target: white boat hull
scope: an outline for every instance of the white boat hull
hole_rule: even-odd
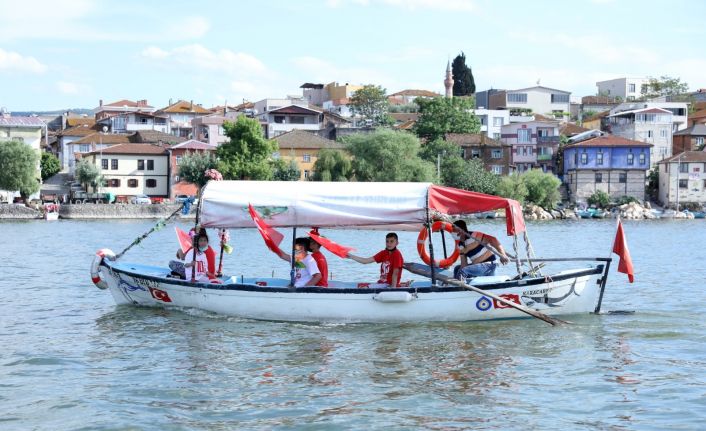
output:
[[[46,212],[44,216],[47,221],[53,221],[58,220],[59,216],[59,213],[57,212]]]
[[[415,281],[409,288],[397,289],[357,288],[355,283],[340,283],[341,287],[292,289],[285,287],[286,281],[275,279],[238,279],[224,284],[190,283],[182,280],[167,278],[168,269],[106,261],[100,265],[100,275],[118,304],[129,304],[141,306],[191,308],[243,318],[280,321],[319,322],[359,322],[464,321],[521,318],[527,318],[526,314],[478,293],[451,286],[432,289],[428,281]],[[602,275],[603,265],[562,272],[551,277],[523,280],[519,282],[495,282],[482,286],[492,293],[550,315],[562,315],[593,312],[598,301],[601,286],[594,281]]]

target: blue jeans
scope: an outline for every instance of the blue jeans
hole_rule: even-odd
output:
[[[471,278],[479,276],[491,276],[495,275],[495,271],[498,265],[494,262],[485,262],[481,263],[468,265],[462,268],[459,266],[454,267],[454,277],[461,280],[468,278]]]

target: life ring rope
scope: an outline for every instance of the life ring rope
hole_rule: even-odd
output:
[[[437,221],[432,224],[431,229],[432,233],[442,230],[442,229],[452,234],[455,240],[454,252],[448,257],[444,259],[434,261],[434,264],[443,269],[445,269],[452,265],[458,258],[460,254],[460,244],[459,239],[454,233],[453,225],[451,223],[442,221]],[[431,265],[431,259],[426,245],[428,239],[428,231],[426,226],[420,230],[417,241],[417,250],[420,257],[427,265]]]
[[[115,254],[109,249],[102,249],[97,251],[92,262],[91,267],[91,280],[99,289],[105,289],[109,286],[101,278],[99,270],[102,261],[106,258],[110,260],[115,260]]]

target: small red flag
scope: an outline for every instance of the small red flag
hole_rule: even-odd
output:
[[[278,255],[282,253],[278,246],[280,244],[284,237],[283,235],[265,223],[255,209],[249,203],[249,212],[267,246],[270,250]]]
[[[633,266],[627,243],[626,237],[620,219],[618,219],[618,224],[616,234],[612,251],[619,256],[618,272],[620,272],[628,275],[629,282],[633,284],[634,278],[634,273]]]
[[[176,235],[182,252],[186,253],[192,246],[193,239],[187,233],[175,226]]]
[[[339,257],[346,258],[349,252],[355,250],[354,248],[346,246],[340,245],[324,237],[320,236],[316,230],[312,230],[309,234],[311,238],[323,247]]]

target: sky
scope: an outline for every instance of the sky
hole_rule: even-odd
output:
[[[596,81],[628,76],[678,77],[693,90],[706,87],[706,24],[706,2],[685,0],[658,1],[648,0],[502,0],[348,0],[186,1],[0,0],[0,105],[11,111],[33,111],[96,107],[100,101],[148,99],[149,104],[159,109],[181,98],[207,107],[301,94],[302,83],[380,84],[389,94],[406,89],[424,89],[442,93],[447,61],[464,51],[478,91],[493,88],[515,89],[539,85],[573,92],[572,97],[596,94]]]

